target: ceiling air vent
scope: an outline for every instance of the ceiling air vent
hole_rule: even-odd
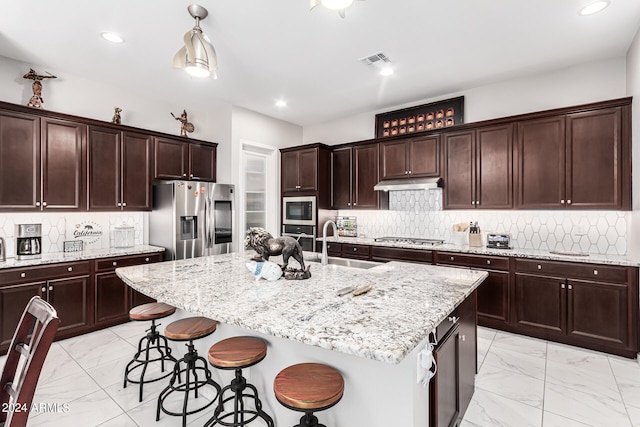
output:
[[[391,62],[387,56],[383,53],[382,52],[371,55],[370,55],[360,59],[361,62],[365,63],[365,65],[382,65],[386,63],[390,63]]]

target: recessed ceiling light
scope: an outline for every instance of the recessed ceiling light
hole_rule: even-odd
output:
[[[276,107],[282,108],[287,106],[287,102],[285,100],[279,99],[281,100],[277,100],[275,104]]]
[[[380,71],[380,75],[385,76],[389,76],[394,74],[394,70],[391,66],[387,65],[388,66],[384,66]]]
[[[584,16],[591,15],[599,12],[606,8],[609,4],[609,0],[599,0],[592,3],[591,3],[580,10],[580,14]]]
[[[115,33],[109,32],[102,32],[101,35],[104,39],[110,42],[115,43],[122,43],[125,41],[122,37]]]

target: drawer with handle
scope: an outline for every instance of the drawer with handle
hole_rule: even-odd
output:
[[[162,253],[151,253],[149,254],[145,254],[133,256],[122,257],[118,257],[99,259],[95,261],[95,268],[97,272],[112,270],[117,268],[138,265],[155,262],[158,262],[162,260]]]
[[[342,256],[348,258],[369,259],[371,254],[371,246],[366,245],[352,244],[346,244],[342,243]]]
[[[446,252],[438,252],[436,262],[438,264],[442,264],[460,266],[474,268],[478,268],[496,270],[502,270],[507,271],[509,268],[509,258],[507,257],[465,254]]]
[[[548,261],[542,261],[518,258],[515,261],[515,266],[516,272],[543,275],[548,275],[560,277],[595,280],[608,282],[623,283],[628,281],[628,267],[597,264]]]
[[[5,284],[26,283],[34,281],[55,279],[89,274],[90,270],[90,264],[87,260],[83,262],[63,263],[57,263],[31,267],[19,268],[13,268],[0,270],[0,284]]]

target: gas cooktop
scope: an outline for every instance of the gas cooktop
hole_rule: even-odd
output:
[[[403,243],[410,244],[430,246],[434,246],[439,245],[444,243],[444,240],[440,239],[421,238],[405,237],[400,237],[387,236],[381,237],[374,238],[374,241],[379,242]]]

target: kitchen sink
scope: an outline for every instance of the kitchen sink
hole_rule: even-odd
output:
[[[381,263],[374,262],[370,261],[351,259],[342,258],[334,257],[328,257],[328,265],[333,265],[361,269],[369,269],[381,265]],[[305,259],[305,262],[318,263],[318,265],[321,261],[320,257],[316,258],[311,258]]]

